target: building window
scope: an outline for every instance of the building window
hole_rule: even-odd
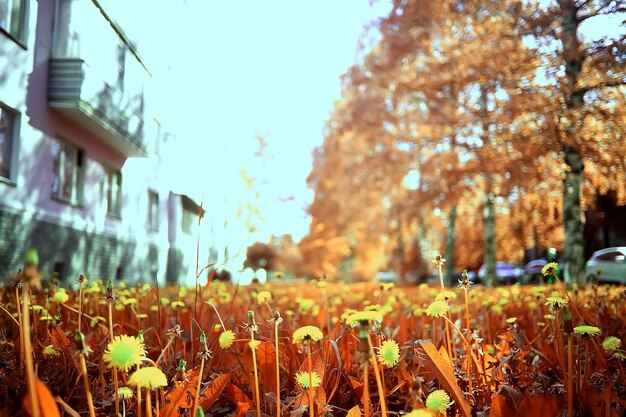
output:
[[[198,214],[193,211],[186,208],[183,208],[182,219],[182,229],[184,233],[188,234],[192,234],[192,233],[194,222],[197,222],[197,218]]]
[[[106,207],[107,214],[119,217],[121,216],[121,206],[122,184],[122,179],[121,172],[113,169],[105,168],[105,173],[101,189],[102,191],[102,199],[103,203]]]
[[[26,1],[24,0],[0,0],[0,28],[14,38],[21,39],[24,37],[24,33]]]
[[[182,220],[181,224],[182,230],[185,234],[191,235],[195,228],[198,223],[198,218],[201,209],[200,206],[187,196],[185,195],[181,195],[182,211]],[[205,212],[203,209],[201,213],[202,218]]]
[[[83,198],[84,176],[84,151],[67,142],[60,140],[54,140],[52,145],[53,165],[53,173],[52,196],[72,204],[81,204]]]
[[[19,117],[18,113],[0,103],[0,177],[11,180],[13,177],[12,173],[14,157],[14,152],[17,147],[17,129]]]
[[[159,197],[157,193],[149,190],[148,193],[148,227],[152,230],[158,230],[159,214]]]

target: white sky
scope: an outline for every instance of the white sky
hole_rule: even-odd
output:
[[[147,8],[142,8],[142,2],[107,0],[112,12],[132,38],[140,38],[139,48],[156,76],[164,76],[164,66],[169,65],[169,90],[162,93],[169,99],[167,109],[179,139],[186,144],[180,148],[181,169],[178,173],[188,188],[196,188],[205,197],[226,192],[234,201],[239,198],[236,186],[222,184],[224,176],[238,177],[240,168],[244,167],[249,175],[264,177],[268,184],[262,188],[259,205],[266,220],[260,224],[259,239],[264,240],[271,234],[291,233],[297,242],[308,230],[309,220],[304,211],[314,198],[305,181],[312,168],[312,150],[322,142],[322,128],[341,92],[339,77],[354,63],[357,44],[365,24],[388,11],[389,7],[385,0],[370,7],[368,0],[332,0],[298,1],[291,0],[239,1],[187,0],[188,9],[164,8],[176,3],[159,0],[147,2]],[[257,134],[267,137],[268,145],[265,167],[252,156],[258,146]],[[125,26],[122,13],[132,19]],[[145,24],[137,28],[137,15]],[[145,43],[146,33],[154,42]]]

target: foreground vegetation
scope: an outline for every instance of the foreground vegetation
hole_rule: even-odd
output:
[[[444,289],[431,286],[404,287],[391,284],[341,284],[313,281],[305,284],[273,283],[244,288],[209,279],[196,289],[117,283],[114,287],[100,281],[82,279],[70,289],[52,288],[30,291],[27,285],[6,285],[1,297],[0,387],[0,414],[53,416],[58,415],[113,415],[116,411],[127,416],[230,415],[306,416],[310,407],[315,415],[385,416],[399,414],[485,416],[575,415],[622,416],[626,402],[626,375],[623,368],[626,307],[626,288],[618,286],[590,286],[566,290],[559,282],[549,286],[515,286],[492,289],[464,286]],[[36,376],[29,391],[29,373]]]

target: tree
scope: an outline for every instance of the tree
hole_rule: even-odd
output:
[[[624,177],[624,163],[619,163],[609,155],[623,155],[624,127],[617,123],[623,116],[624,90],[626,83],[626,37],[623,32],[611,38],[608,34],[595,41],[582,42],[581,25],[588,20],[626,12],[626,6],[623,2],[611,0],[558,0],[544,10],[536,9],[529,20],[538,42],[543,45],[552,67],[547,70],[558,98],[552,110],[552,117],[558,149],[565,165],[562,190],[563,211],[565,276],[569,283],[584,283],[584,252],[582,200],[586,165],[611,167],[613,172],[604,172],[612,177],[618,172],[616,187],[623,189]],[[548,48],[553,40],[561,45],[557,48]],[[595,171],[599,167],[595,167],[591,177],[605,176]],[[621,203],[626,201],[622,193]]]

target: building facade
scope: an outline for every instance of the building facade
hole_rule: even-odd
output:
[[[175,136],[160,125],[157,91],[158,85],[135,45],[97,0],[0,0],[0,282],[5,281],[21,267],[25,250],[31,247],[39,249],[41,274],[73,280],[81,273],[91,278],[172,281],[187,277],[195,268],[195,248],[193,244],[199,208],[196,202],[184,195],[176,194],[163,169],[167,162],[167,148],[175,145]]]

